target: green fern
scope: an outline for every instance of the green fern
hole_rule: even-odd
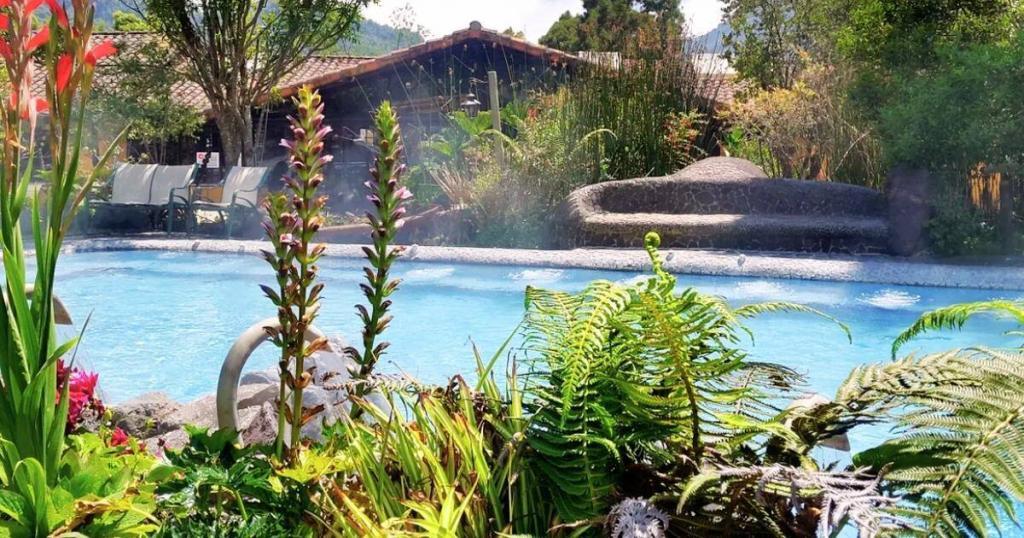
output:
[[[893,534],[931,537],[988,536],[992,530],[1000,528],[1004,517],[1016,521],[1014,502],[1024,502],[1024,376],[1024,354],[987,349],[974,349],[917,359],[909,358],[886,365],[865,366],[856,370],[840,389],[837,401],[863,416],[886,416],[898,425],[898,437],[855,456],[854,462],[884,473],[884,489],[902,501],[890,510],[913,525]]]
[[[943,329],[961,329],[966,322],[973,317],[980,314],[989,314],[1006,315],[1014,319],[1019,325],[1024,326],[1024,302],[1018,301],[995,300],[954,305],[929,312],[920,317],[916,322],[898,336],[892,344],[892,358],[896,357],[901,347],[911,340],[923,333]]]
[[[561,519],[566,522],[588,522],[604,514],[626,467],[682,467],[686,473],[697,473],[709,453],[719,454],[721,450],[747,450],[742,445],[750,440],[788,434],[794,443],[800,442],[782,424],[780,411],[771,399],[798,384],[799,376],[787,369],[748,362],[739,345],[745,331],[741,320],[758,314],[783,311],[821,313],[798,305],[775,303],[733,309],[721,298],[702,294],[693,289],[677,290],[676,278],[665,271],[657,253],[658,237],[649,233],[646,244],[654,270],[653,278],[629,287],[604,281],[594,282],[578,294],[528,288],[523,334],[531,371],[524,386],[525,402],[532,417],[527,438],[536,455],[537,476],[545,476]]]

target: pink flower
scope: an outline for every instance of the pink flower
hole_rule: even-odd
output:
[[[72,374],[70,385],[70,390],[74,392],[78,392],[86,394],[90,397],[94,395],[96,387],[98,383],[98,374],[78,370]]]
[[[407,200],[412,198],[413,196],[412,192],[406,187],[402,187],[394,193],[398,200],[403,201]]]

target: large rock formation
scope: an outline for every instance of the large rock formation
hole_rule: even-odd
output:
[[[186,424],[215,430],[218,426],[215,394],[211,394],[185,404],[176,402],[163,393],[155,392],[146,394],[113,407],[113,422],[130,434],[140,439],[151,449],[162,447],[177,449],[187,444]],[[313,376],[313,382],[303,393],[304,407],[313,408],[322,405],[324,409],[303,428],[304,437],[320,440],[323,424],[333,422],[350,409],[343,386],[349,379],[349,370],[352,360],[341,351],[345,346],[341,341],[331,343],[331,350],[315,354],[307,363],[306,368]],[[238,391],[239,429],[243,440],[248,444],[273,442],[277,429],[277,412],[276,401],[279,393],[278,372],[274,369],[247,373],[242,377]]]
[[[670,176],[613,181],[584,187],[573,192],[568,199],[568,215],[576,246],[640,247],[646,232],[654,230],[660,234],[665,247],[836,252],[881,252],[887,249],[889,233],[884,195],[874,190],[840,183],[768,178],[761,169],[746,160],[714,156],[694,164]]]

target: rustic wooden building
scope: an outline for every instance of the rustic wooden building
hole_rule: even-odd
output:
[[[447,114],[459,109],[473,93],[485,111],[490,109],[488,79],[489,70],[497,73],[501,105],[525,98],[532,92],[551,88],[563,81],[579,60],[573,55],[483,28],[475,21],[466,29],[378,57],[313,56],[283,80],[264,106],[253,111],[257,143],[256,164],[278,166],[283,173],[284,151],[278,142],[289,135],[287,116],[293,112],[290,98],[302,85],[309,84],[319,89],[324,100],[326,121],[334,129],[326,150],[335,156],[326,175],[325,189],[336,209],[345,210],[359,205],[360,183],[365,180],[372,154],[371,113],[382,100],[389,99],[397,107],[410,160],[416,162],[418,143],[448,125]],[[200,152],[221,152],[216,125],[208,102],[198,85],[184,84],[175,91],[175,99],[206,114],[208,119],[195,139],[183,142],[165,156],[170,165],[193,161]],[[213,167],[202,175],[204,181],[216,181],[224,171]],[[132,34],[121,38],[144,39],[146,34]]]

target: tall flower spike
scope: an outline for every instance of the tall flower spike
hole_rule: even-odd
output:
[[[308,344],[305,340],[305,332],[316,320],[321,284],[316,283],[317,263],[325,248],[312,242],[322,220],[320,213],[326,198],[317,195],[316,190],[322,179],[323,163],[328,161],[321,153],[327,131],[318,127],[323,121],[320,95],[308,87],[302,87],[293,101],[298,115],[288,118],[294,139],[280,141],[289,153],[290,174],[283,179],[285,190],[269,195],[264,204],[270,218],[264,227],[275,251],[265,253],[265,258],[274,269],[277,277],[278,290],[263,286],[263,292],[277,306],[280,329],[266,328],[271,340],[282,350],[279,363],[281,383],[279,387],[277,454],[295,463],[301,446],[301,427],[318,413],[303,408],[303,389],[309,382],[309,374],[305,370],[305,359],[327,346],[323,338]],[[289,451],[284,453],[286,426],[290,428]],[[291,402],[287,402],[290,390]]]
[[[399,281],[390,279],[389,273],[391,265],[401,252],[401,247],[392,247],[406,209],[402,206],[412,197],[412,193],[400,183],[404,168],[400,163],[403,149],[397,115],[392,108],[390,102],[386,101],[380,105],[375,116],[375,124],[380,136],[375,166],[371,170],[372,179],[364,184],[368,189],[367,199],[373,204],[375,211],[366,215],[371,227],[373,246],[364,248],[369,264],[364,270],[367,282],[361,286],[369,306],[357,305],[357,313],[363,324],[363,352],[350,348],[349,352],[358,363],[359,368],[354,377],[358,381],[366,381],[371,375],[388,343],[376,341],[387,327],[391,319],[388,312],[391,301],[388,297],[398,288]],[[354,396],[361,397],[367,393],[367,383],[357,383]],[[351,415],[356,418],[362,413],[362,406],[352,405]]]

